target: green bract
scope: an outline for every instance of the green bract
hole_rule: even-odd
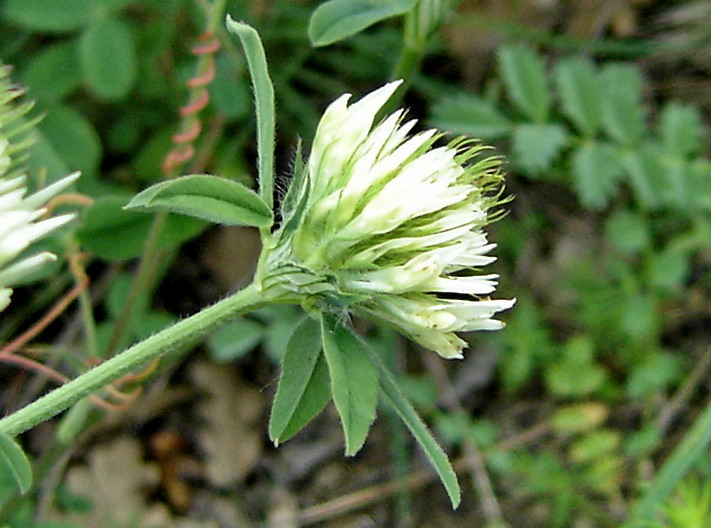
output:
[[[502,179],[497,158],[480,156],[484,146],[459,138],[445,146],[434,146],[441,134],[433,129],[410,135],[416,121],[403,121],[404,111],[398,110],[373,127],[376,115],[399,86],[400,81],[389,83],[349,106],[347,93],[328,106],[319,124],[307,164],[297,169],[281,210],[282,224],[266,245],[257,276],[265,289],[281,288],[284,294],[325,309],[347,306],[350,311],[387,322],[418,343],[448,358],[459,358],[466,343],[454,332],[499,329],[504,325],[491,317],[497,312],[511,307],[514,300],[490,300],[487,296],[496,289],[496,274],[479,274],[479,269],[496,259],[488,254],[496,245],[488,243],[482,228],[492,220],[488,209],[500,202],[500,193],[495,192]]]

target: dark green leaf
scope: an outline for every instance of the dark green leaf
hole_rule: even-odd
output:
[[[321,323],[323,347],[330,375],[333,399],[340,417],[344,432],[346,448],[346,455],[354,455],[362,447],[376,414],[378,377],[376,369],[372,362],[366,349],[358,338],[332,314],[323,313]]]
[[[462,134],[485,140],[492,140],[497,139],[509,133],[513,126],[512,122],[491,103],[475,95],[460,94],[455,96],[449,96],[439,99],[432,109],[431,123],[438,129],[451,131],[458,134]]]
[[[73,91],[78,85],[80,81],[80,71],[78,66],[76,45],[73,41],[49,45],[32,58],[20,75],[20,79],[23,84],[27,85],[33,98],[38,100],[51,102],[61,99]]]
[[[308,34],[313,46],[323,46],[328,45],[353,35],[380,21],[406,13],[413,8],[418,0],[330,0],[320,5],[313,13],[309,23]]]
[[[700,113],[697,108],[677,103],[669,103],[663,107],[660,115],[658,135],[665,153],[671,156],[685,157],[700,152],[703,129]]]
[[[331,398],[330,381],[327,363],[323,354],[320,354],[304,392],[295,409],[288,424],[282,433],[280,438],[280,442],[285,442],[296,434],[315,417],[322,411]]]
[[[116,100],[121,99],[128,95],[136,79],[137,63],[135,46],[133,37],[125,22],[117,18],[106,17],[94,22],[84,33],[79,42],[80,60],[84,79],[95,95],[103,99]]]
[[[4,15],[13,22],[30,30],[50,32],[64,32],[71,31],[87,26],[94,16],[93,4],[95,0],[6,0],[4,8]]]
[[[363,344],[373,363],[378,367],[381,391],[385,398],[392,406],[408,428],[434,467],[447,492],[453,507],[457,507],[461,500],[461,490],[458,483],[457,477],[447,456],[437,443],[433,436],[408,399],[404,396],[393,375],[375,351]]]
[[[500,71],[507,88],[509,97],[524,115],[538,123],[542,123],[547,120],[550,107],[550,97],[545,67],[541,56],[531,48],[521,45],[504,46],[499,51],[498,56]]]
[[[21,493],[26,493],[30,488],[32,484],[32,472],[30,463],[20,446],[9,436],[0,430],[0,467],[11,474]]]
[[[60,155],[57,148],[42,132],[39,128],[35,128],[34,135],[34,143],[30,149],[30,155],[27,164],[27,168],[28,172],[35,180],[45,179],[49,182],[57,181],[68,174],[70,170],[66,163]]]
[[[600,80],[592,62],[581,58],[570,58],[559,61],[555,67],[555,77],[563,109],[579,131],[587,135],[592,136],[598,131],[601,120],[601,89]]]
[[[277,445],[281,441],[285,430],[294,417],[295,412],[306,396],[306,390],[313,378],[314,372],[322,350],[321,335],[318,323],[307,316],[296,328],[287,345],[282,361],[280,378],[269,421],[269,438]],[[328,390],[326,390],[326,402],[328,399]]]
[[[112,261],[141,256],[153,219],[149,216],[125,210],[126,198],[111,196],[98,199],[85,210],[82,225],[78,230],[77,235],[85,249],[104,259]],[[178,216],[169,216],[161,234],[160,247],[170,247],[193,237],[205,228],[205,224],[195,219]]]
[[[270,215],[273,208],[274,178],[275,114],[274,89],[270,78],[264,49],[259,35],[254,28],[246,24],[234,21],[228,14],[226,21],[228,30],[237,35],[243,47],[252,81],[257,121],[257,126],[259,193],[264,203],[269,207]]]
[[[548,125],[541,125],[532,124],[528,125],[521,125],[514,128],[512,139],[512,146],[516,162],[531,175],[539,175],[550,168],[564,146],[567,140],[566,130],[561,126],[552,124]]]
[[[592,209],[600,209],[606,206],[615,193],[622,171],[622,161],[617,149],[610,144],[595,142],[586,142],[571,155],[572,171],[574,179],[574,187],[583,206]]]
[[[240,119],[248,115],[252,102],[247,79],[244,73],[244,67],[242,63],[236,60],[224,51],[216,57],[216,71],[215,78],[209,86],[212,97],[211,101],[217,112],[231,119]]]
[[[92,124],[79,112],[68,106],[60,106],[52,108],[38,127],[67,166],[85,173],[93,173],[97,171],[102,152],[101,141]]]
[[[645,112],[641,97],[641,90],[642,80],[637,67],[625,64],[612,64],[604,68],[602,72],[602,114],[604,127],[608,135],[615,140],[623,144],[636,144],[645,132]]]
[[[261,227],[271,226],[272,218],[269,208],[255,192],[241,184],[227,179],[209,175],[189,175],[156,184],[138,194],[126,205],[126,209],[146,209],[152,211],[167,211],[200,218],[211,222],[229,225],[245,225]]]

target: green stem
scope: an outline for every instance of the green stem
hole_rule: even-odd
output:
[[[709,402],[684,437],[682,441],[663,464],[656,477],[641,500],[632,511],[627,522],[624,526],[639,526],[642,522],[652,519],[667,498],[674,490],[687,472],[694,466],[703,455],[708,453],[708,448],[711,441],[711,402]]]
[[[254,283],[239,292],[191,316],[131,347],[25,407],[0,420],[0,431],[15,436],[56,415],[74,404],[86,396],[96,391],[143,364],[167,354],[183,343],[204,335],[220,324],[234,317],[255,310],[270,300],[261,290],[259,286]]]

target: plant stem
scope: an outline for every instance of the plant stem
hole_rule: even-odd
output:
[[[708,453],[708,447],[711,442],[711,401],[709,401],[704,409],[685,435],[683,439],[664,463],[658,472],[656,477],[640,501],[632,511],[624,527],[631,527],[636,526],[653,518],[668,497],[678,485],[685,475],[703,455]]]
[[[268,297],[261,290],[259,286],[254,283],[239,292],[171,326],[133,346],[32,403],[10,415],[0,420],[0,431],[12,436],[16,436],[63,411],[85,397],[145,363],[169,353],[183,343],[204,335],[220,324],[236,316],[255,310],[268,302]]]

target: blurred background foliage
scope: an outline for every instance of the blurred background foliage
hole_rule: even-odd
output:
[[[507,192],[515,194],[508,216],[492,227],[502,297],[517,297],[502,333],[472,335],[467,360],[445,364],[382,330],[362,327],[392,360],[410,394],[471,483],[460,511],[450,512],[441,489],[413,484],[360,503],[350,493],[417,470],[422,460],[395,424],[383,419],[358,460],[346,462],[323,446],[323,429],[333,445],[333,414],[291,442],[317,459],[306,473],[295,470],[287,452],[267,448],[264,434],[250,440],[261,446],[248,471],[222,487],[205,478],[173,477],[190,488],[192,499],[180,507],[167,480],[144,485],[143,504],[127,526],[154,526],[140,516],[154,501],[168,504],[166,527],[184,515],[220,526],[249,526],[273,520],[280,506],[300,520],[326,526],[618,527],[709,400],[711,364],[711,169],[708,128],[711,111],[711,6],[705,1],[608,0],[512,0],[389,2],[443,10],[418,57],[404,53],[419,29],[397,15],[329,45],[315,46],[309,41],[309,23],[319,1],[226,1],[225,11],[256,26],[264,42],[277,97],[279,186],[284,189],[298,135],[308,144],[324,105],[342,92],[361,94],[399,74],[409,77],[404,101],[423,124],[490,142],[506,160]],[[169,217],[162,231],[155,285],[131,297],[133,275],[151,229],[152,217],[120,209],[131,195],[164,177],[161,166],[172,145],[197,59],[190,51],[210,22],[210,4],[203,0],[6,0],[0,3],[0,60],[15,67],[15,79],[27,87],[41,120],[30,168],[35,186],[81,169],[78,191],[92,199],[75,231],[48,241],[61,255],[84,250],[96,323],[80,348],[81,309],[70,310],[42,336],[57,343],[47,351],[48,361],[74,376],[87,361],[149,334],[245,282],[256,260],[258,239],[250,230],[209,228],[195,221]],[[208,172],[250,183],[255,172],[254,120],[249,82],[241,50],[218,24],[219,52],[194,156],[181,168],[183,173]],[[280,354],[299,317],[296,308],[271,308],[225,326],[206,343],[208,358],[232,370],[269,402]],[[146,453],[157,431],[175,430],[198,462],[204,459],[186,402],[198,397],[181,362],[163,370],[157,383],[189,392],[176,405],[155,405],[163,414],[150,414],[139,398],[124,421],[87,429],[85,422],[65,438],[96,450],[110,431],[137,436]],[[55,500],[12,500],[0,485],[0,500],[12,505],[9,526],[90,526],[97,499],[71,491],[54,476]],[[693,469],[646,526],[703,528],[711,517],[711,459],[707,451],[694,458]],[[69,272],[55,270],[45,286],[18,291],[14,307],[3,315],[0,339],[7,341],[34,322],[73,280]],[[41,390],[39,383],[8,367],[1,376],[3,405],[15,407]],[[222,523],[198,508],[206,489],[220,495],[251,524]],[[341,495],[361,508],[342,507],[329,516],[313,506]],[[37,454],[52,448],[52,435],[31,440]],[[255,430],[265,431],[267,403],[260,405]],[[87,464],[92,456],[75,452],[72,465]],[[54,462],[61,475],[69,459]]]

